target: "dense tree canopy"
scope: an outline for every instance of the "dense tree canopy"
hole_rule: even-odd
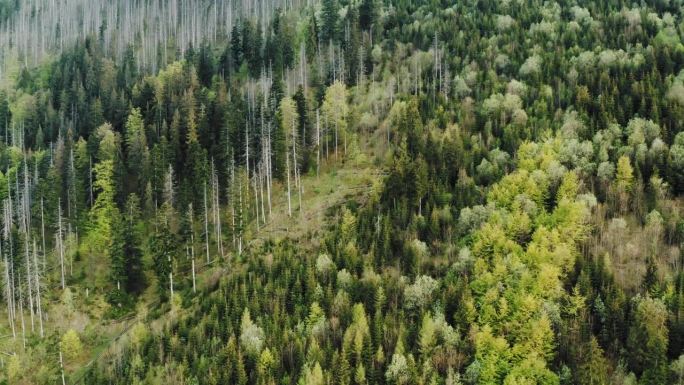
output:
[[[263,1],[233,5],[222,2],[129,3],[125,15],[102,4],[82,5],[81,33],[63,7],[53,37],[24,30],[54,5],[32,0],[33,12],[15,1],[0,1],[0,41],[9,43],[0,56],[0,259],[3,350],[8,354],[0,372],[9,383],[158,384],[482,384],[680,384],[684,376],[684,218],[681,213],[684,188],[684,49],[679,2],[460,2],[323,0],[319,3]]]

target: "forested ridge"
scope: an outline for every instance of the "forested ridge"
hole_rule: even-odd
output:
[[[684,384],[684,204],[684,15],[680,1],[464,1],[381,0],[259,1],[158,1],[0,0],[0,273],[2,277],[0,320],[0,382],[11,384],[256,384],[261,385]]]

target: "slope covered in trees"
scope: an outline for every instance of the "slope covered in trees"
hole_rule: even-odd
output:
[[[1,38],[7,41],[6,74],[0,94],[0,171],[2,288],[2,368],[6,383],[162,384],[534,384],[684,384],[684,271],[682,267],[684,168],[684,17],[678,2],[647,2],[637,6],[623,2],[460,2],[323,0],[308,3],[195,1],[183,2],[0,2]],[[56,8],[58,35],[31,29]]]

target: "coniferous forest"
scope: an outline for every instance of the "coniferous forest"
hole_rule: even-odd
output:
[[[684,385],[684,2],[680,0],[604,0],[0,0],[0,384],[375,385]]]

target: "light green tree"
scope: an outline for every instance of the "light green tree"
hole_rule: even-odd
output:
[[[342,82],[338,80],[328,87],[326,91],[322,109],[324,120],[328,129],[333,128],[335,152],[337,155],[338,139],[339,135],[343,135],[345,153],[346,151],[347,129],[347,117],[349,113],[349,107],[347,101],[347,93],[346,86]]]
[[[625,191],[631,191],[634,182],[633,169],[630,163],[629,157],[623,155],[618,159],[617,168],[617,172],[616,179],[618,188]]]
[[[89,236],[96,251],[97,251],[108,257],[112,246],[114,226],[119,222],[119,213],[114,200],[113,160],[104,160],[95,165],[94,169],[94,173],[96,177],[94,184],[94,190],[98,193],[90,213],[90,227]]]
[[[325,381],[322,369],[319,363],[317,362],[311,367],[305,367],[299,380],[297,385],[324,385]]]
[[[69,329],[62,337],[60,341],[60,348],[66,360],[72,360],[78,357],[82,352],[83,348],[82,343],[78,334],[75,330]]]

